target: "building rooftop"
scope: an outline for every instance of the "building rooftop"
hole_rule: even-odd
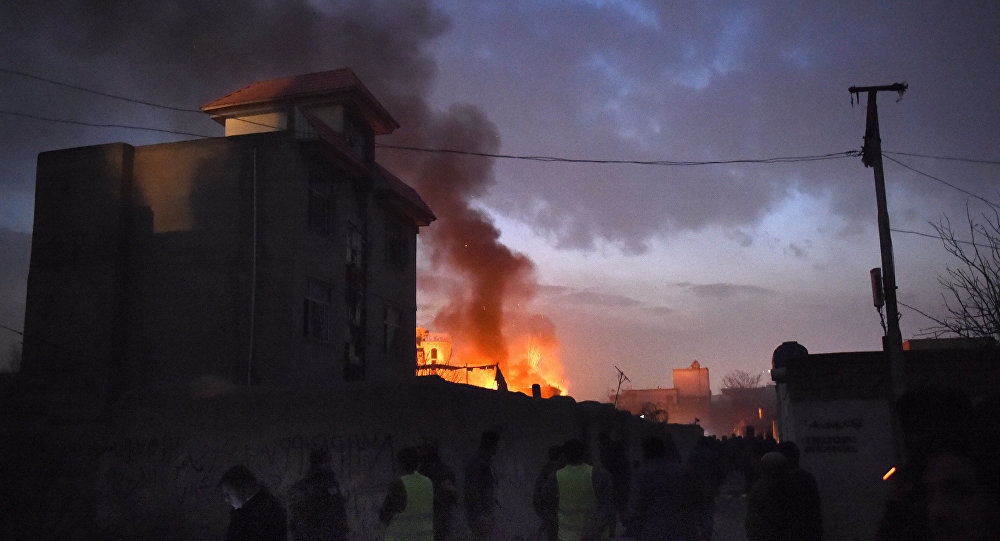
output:
[[[368,121],[377,136],[390,133],[400,126],[382,105],[349,68],[343,68],[321,72],[280,78],[256,82],[210,102],[202,106],[201,110],[211,115],[217,122],[224,123],[226,117],[237,111],[245,110],[251,107],[277,102],[288,102],[335,97],[344,101],[353,101]]]

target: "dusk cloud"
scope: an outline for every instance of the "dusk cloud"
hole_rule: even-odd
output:
[[[683,287],[698,297],[722,300],[730,299],[738,297],[749,297],[770,296],[776,294],[773,290],[757,286],[723,283],[714,283],[712,284],[687,284]]]

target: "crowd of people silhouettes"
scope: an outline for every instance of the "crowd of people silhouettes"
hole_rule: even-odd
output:
[[[547,450],[532,491],[531,501],[535,514],[527,541],[607,541],[615,538],[642,541],[709,541],[714,538],[716,502],[724,482],[740,478],[736,496],[746,503],[744,526],[747,541],[822,541],[823,523],[819,486],[814,476],[799,466],[800,452],[795,443],[756,434],[749,426],[741,437],[701,437],[688,456],[683,458],[667,432],[641,439],[641,461],[630,462],[625,445],[602,432],[592,453],[580,439],[572,438]],[[996,459],[1000,446],[1000,401],[992,398],[974,406],[962,392],[945,389],[923,389],[907,392],[897,403],[906,461],[894,479],[876,541],[935,541],[995,539],[1000,531],[1000,471]],[[476,452],[465,465],[461,484],[454,471],[440,459],[436,443],[402,449],[397,454],[399,476],[390,483],[378,513],[386,541],[502,541],[497,531],[498,481],[494,465],[501,438],[495,430],[483,431]],[[287,510],[245,466],[233,466],[220,480],[220,489],[232,508],[226,541],[284,541],[289,534],[294,541],[345,541],[349,536],[345,499],[332,468],[329,448],[313,450],[305,477],[290,487]],[[377,532],[357,532],[356,539],[372,539]]]

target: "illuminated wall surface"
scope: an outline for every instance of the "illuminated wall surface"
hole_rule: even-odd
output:
[[[696,399],[702,399],[706,400],[710,399],[711,393],[709,378],[709,369],[701,367],[695,360],[690,368],[672,370],[674,388],[678,391],[679,399],[685,399],[689,398]]]
[[[534,532],[538,521],[531,505],[532,489],[549,447],[574,436],[586,440],[593,451],[600,430],[625,435],[632,459],[639,459],[638,441],[649,430],[666,430],[615,411],[611,406],[562,398],[546,400],[446,383],[432,378],[417,378],[406,385],[335,390],[330,388],[250,390],[217,383],[146,391],[117,403],[106,411],[53,398],[20,393],[1,402],[0,426],[4,434],[2,486],[17,510],[0,528],[3,539],[148,539],[169,540],[222,539],[229,512],[216,483],[233,464],[246,464],[280,499],[305,472],[312,447],[331,446],[335,471],[347,496],[352,541],[382,539],[377,511],[397,470],[393,459],[399,449],[429,441],[439,442],[441,456],[462,480],[464,464],[474,455],[482,429],[496,429],[501,435],[495,466],[502,505],[498,517],[499,539],[519,539]],[[669,427],[683,454],[689,453],[701,431],[692,427]],[[7,527],[21,536],[2,535]]]
[[[801,466],[815,475],[822,497],[825,539],[873,539],[884,511],[884,502],[893,480],[885,481],[882,476],[892,467],[898,466],[897,445],[893,437],[890,373],[882,351],[814,354],[789,360],[787,380],[778,384],[779,439],[794,441],[801,449]],[[996,349],[928,349],[904,352],[908,388],[915,389],[925,386],[945,386],[962,390],[974,400],[994,392],[1000,373]]]

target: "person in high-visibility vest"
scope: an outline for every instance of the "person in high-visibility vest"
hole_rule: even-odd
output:
[[[599,466],[593,466],[583,461],[586,454],[584,445],[579,439],[570,439],[563,446],[563,456],[567,464],[552,474],[543,489],[546,500],[554,502],[558,512],[558,541],[602,541],[609,538],[610,528],[614,520],[613,503],[613,487],[610,475]]]
[[[405,448],[398,453],[397,458],[404,474],[391,484],[379,514],[380,520],[387,525],[384,537],[385,541],[434,541],[434,530],[433,521],[434,499],[433,483],[429,478],[417,472],[419,464],[419,452],[414,448]]]

